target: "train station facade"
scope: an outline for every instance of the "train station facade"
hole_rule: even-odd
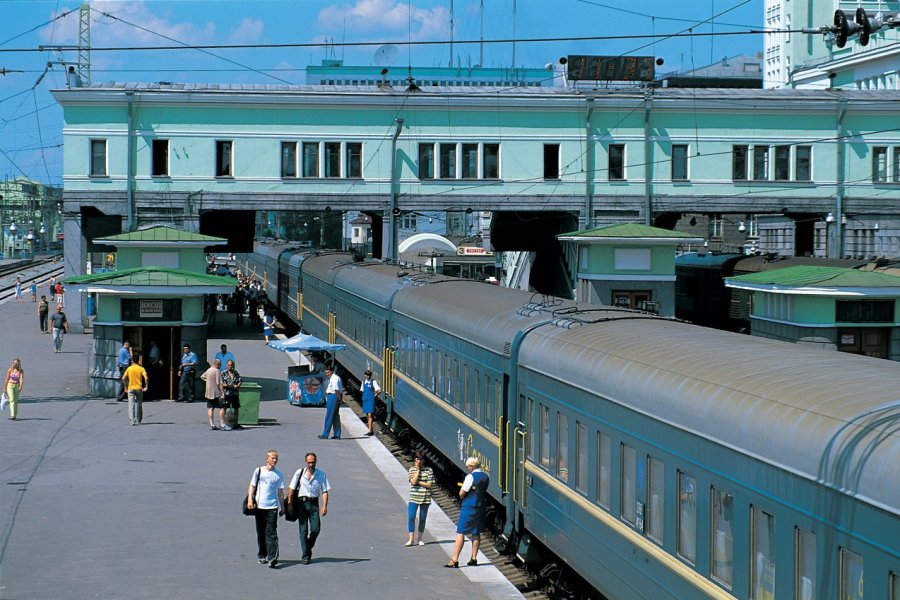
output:
[[[592,90],[549,87],[294,86],[98,83],[53,92],[64,109],[64,209],[67,276],[82,274],[96,248],[92,239],[159,223],[228,238],[231,248],[248,250],[255,211],[315,211],[325,220],[353,210],[372,217],[372,242],[378,256],[396,257],[398,224],[404,216],[428,211],[492,213],[491,242],[494,250],[545,250],[548,246],[562,269],[575,272],[555,245],[557,234],[609,224],[637,222],[701,236],[713,247],[722,243],[751,244],[758,251],[795,255],[871,257],[900,255],[900,132],[888,125],[900,116],[900,91],[825,90],[621,89]]]

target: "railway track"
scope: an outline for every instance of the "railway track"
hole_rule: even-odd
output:
[[[0,266],[0,302],[15,296],[15,280],[18,275],[21,279],[22,287],[26,300],[30,300],[30,285],[34,280],[38,285],[38,298],[42,293],[46,295],[47,291],[40,288],[51,276],[59,278],[63,275],[64,269],[61,262],[55,262],[50,258],[31,261],[26,261]]]

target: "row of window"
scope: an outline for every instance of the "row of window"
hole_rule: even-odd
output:
[[[620,519],[662,546],[665,542],[666,498],[675,498],[675,551],[678,557],[693,567],[697,567],[698,518],[709,516],[709,577],[730,591],[733,585],[734,536],[736,513],[733,493],[710,484],[709,489],[708,515],[701,514],[698,503],[700,490],[696,477],[680,469],[676,470],[677,495],[665,493],[665,461],[650,454],[641,455],[635,446],[623,441],[614,447],[612,437],[599,430],[591,432],[586,424],[575,419],[575,473],[570,472],[569,415],[557,411],[553,415],[549,405],[519,396],[520,411],[527,405],[527,413],[521,412],[530,422],[536,407],[539,429],[527,445],[528,458],[586,497],[590,494],[589,478],[594,475],[597,481],[592,500],[606,511],[611,512],[613,492],[618,494]],[[750,503],[747,508],[750,527],[750,599],[774,599],[776,568],[776,540],[775,515]],[[817,533],[794,527],[795,543],[793,576],[794,598],[803,599],[819,597],[817,588]],[[840,598],[863,598],[863,556],[840,547]],[[891,572],[889,582],[892,600],[900,600],[900,575]],[[596,439],[596,456],[589,457],[589,438],[592,434]],[[617,487],[613,484],[613,466],[617,459],[620,471]],[[555,444],[550,444],[553,421],[556,427]],[[645,495],[638,495],[642,481],[646,489]]]
[[[500,179],[500,143],[429,142],[418,144],[418,178],[422,180],[445,179]],[[362,142],[310,141],[306,142],[282,141],[281,146],[280,173],[282,178],[363,178]],[[732,180],[737,181],[791,181],[806,182],[812,180],[812,145],[755,145],[733,145],[732,150]],[[900,183],[900,147],[877,146],[872,149],[872,181],[878,183]],[[626,180],[626,144],[609,144],[607,155],[607,180],[612,181]],[[689,144],[671,144],[671,181],[689,181]],[[233,140],[216,140],[215,145],[215,177],[233,177]],[[156,139],[151,141],[151,176],[164,177],[169,175],[169,140]],[[90,143],[90,176],[108,176],[106,139],[92,139]],[[543,179],[560,179],[560,144],[543,144]]]
[[[384,333],[385,329],[383,321],[366,314],[341,300],[336,300],[335,313],[337,322],[340,326],[341,331],[349,337],[362,345],[370,352],[376,356],[380,356],[385,346]]]

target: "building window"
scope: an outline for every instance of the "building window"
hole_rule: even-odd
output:
[[[888,151],[887,147],[873,147],[872,172],[872,178],[873,182],[882,183],[887,181],[887,167]]]
[[[419,144],[418,151],[418,175],[419,179],[434,179],[434,144]]]
[[[598,471],[597,502],[604,508],[610,510],[611,492],[611,470],[612,466],[611,445],[611,441],[610,437],[598,431],[597,435]]]
[[[795,598],[810,599],[818,597],[816,586],[816,538],[814,533],[796,529],[796,562],[795,571],[796,575],[795,586]]]
[[[439,144],[440,170],[440,179],[454,179],[457,177],[456,168],[456,144],[445,144]]]
[[[611,292],[611,304],[616,307],[634,309],[640,309],[643,304],[651,301],[651,291],[635,291],[625,290],[617,291],[615,290]]]
[[[774,516],[754,506],[751,510],[751,600],[767,600],[775,597],[775,521]]]
[[[549,470],[550,464],[550,415],[549,408],[541,403],[540,408],[540,449],[539,453],[541,466]]]
[[[302,145],[303,167],[302,177],[312,178],[319,177],[319,142],[304,142]]]
[[[107,176],[107,144],[106,140],[90,140],[90,147],[91,152],[90,157],[90,176]]]
[[[862,556],[843,548],[840,551],[841,582],[840,589],[840,598],[864,598],[864,593],[863,585],[864,577],[864,568]]]
[[[892,181],[896,183],[900,182],[900,146],[894,148],[893,155]]]
[[[621,507],[620,514],[623,520],[633,525],[635,524],[636,510],[636,489],[637,469],[636,452],[634,448],[626,444],[621,444],[621,475],[620,498]]]
[[[297,175],[297,142],[281,142],[281,177],[286,178],[295,178]]]
[[[461,164],[461,178],[466,179],[473,179],[477,178],[478,174],[477,170],[478,166],[478,144],[462,144],[461,149],[462,153]]]
[[[688,145],[680,144],[676,144],[672,146],[672,171],[671,176],[672,180],[688,180]]]
[[[694,565],[696,557],[696,479],[688,474],[678,471],[678,483],[679,495],[678,499],[677,550],[678,555]]]
[[[410,230],[415,230],[417,226],[417,215],[414,213],[404,213],[401,218],[400,223],[400,228]]]
[[[557,477],[564,481],[568,481],[568,420],[567,415],[557,412]]]
[[[586,496],[588,488],[588,434],[587,427],[582,423],[576,421],[576,445],[577,457],[575,488]]]
[[[483,154],[482,177],[486,179],[498,179],[500,175],[499,172],[499,144],[483,144]]]
[[[753,180],[757,181],[766,180],[768,179],[768,172],[769,150],[769,146],[755,146],[752,148],[753,160]]]
[[[353,143],[346,143],[346,178],[362,178],[362,143],[357,142]]]
[[[811,146],[804,145],[795,147],[795,174],[794,179],[797,181],[811,181]]]
[[[788,181],[790,178],[790,146],[784,145],[775,146],[775,156],[774,179],[778,181]]]
[[[890,578],[890,600],[900,600],[900,576],[896,573],[891,573]]]
[[[621,180],[625,179],[625,144],[612,144],[609,146],[608,167],[608,180]]]
[[[711,493],[712,552],[710,557],[711,565],[710,573],[712,578],[730,589],[733,579],[733,498],[731,494],[712,487]]]
[[[560,167],[559,163],[560,159],[560,144],[545,144],[543,147],[543,175],[544,179],[559,179],[560,173]]]
[[[233,173],[233,147],[231,141],[216,141],[216,165],[215,176],[220,177],[231,177]]]
[[[836,301],[836,314],[835,321],[843,323],[849,322],[856,323],[893,323],[895,300],[869,300],[867,301]]]
[[[341,144],[338,142],[324,142],[324,166],[326,178],[339,178],[341,175]]]
[[[743,180],[747,180],[748,165],[747,163],[749,147],[745,145],[734,145],[732,153],[732,179],[738,181]]]
[[[664,476],[664,463],[658,459],[648,457],[647,465],[649,472],[649,483],[647,493],[649,513],[647,535],[662,545],[664,538],[664,511],[665,499]]]
[[[168,140],[160,140],[156,139],[152,141],[152,155],[151,176],[163,177],[169,175],[168,154],[169,143]]]

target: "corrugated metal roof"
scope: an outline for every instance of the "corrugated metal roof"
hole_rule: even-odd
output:
[[[164,267],[151,266],[77,276],[66,279],[63,283],[69,285],[89,284],[103,286],[136,286],[144,287],[148,286],[181,287],[211,286],[226,286],[232,288],[238,283],[236,277],[214,275]]]
[[[94,239],[98,242],[210,242],[222,242],[227,240],[223,238],[185,231],[165,226],[155,226],[140,230]]]
[[[700,239],[698,236],[683,232],[674,231],[635,223],[609,225],[570,233],[560,234],[558,238],[563,239],[572,237],[589,238],[622,238],[651,239],[673,239],[677,241],[682,241],[686,239]]]
[[[730,278],[729,281],[762,285],[797,287],[810,286],[822,286],[848,288],[896,288],[900,294],[900,277],[876,272],[845,268],[807,265],[789,267],[742,275]]]

